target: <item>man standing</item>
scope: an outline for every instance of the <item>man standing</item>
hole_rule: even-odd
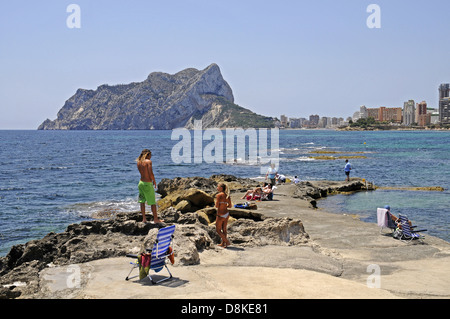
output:
[[[138,202],[140,203],[141,212],[143,216],[143,223],[147,222],[145,214],[145,202],[151,206],[152,214],[153,212],[154,223],[159,223],[164,221],[158,219],[154,187],[156,183],[152,168],[151,151],[145,148],[141,153],[137,160],[137,166],[141,176],[138,186],[139,192],[139,198]]]
[[[346,180],[344,181],[350,181],[350,172],[352,168],[351,169],[351,164],[347,161],[349,160],[344,161],[346,162],[346,164],[344,168],[344,169],[346,176]]]
[[[278,175],[277,171],[275,167],[275,164],[271,163],[271,165],[268,170],[266,174],[265,178],[270,180],[270,183],[273,185],[271,186],[275,186],[276,180],[276,178]]]

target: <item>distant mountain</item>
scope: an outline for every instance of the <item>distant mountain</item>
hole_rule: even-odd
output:
[[[202,71],[193,68],[189,68],[172,75],[160,72],[152,72],[145,81],[121,85],[101,85],[95,90],[78,89],[74,95],[68,99],[58,113],[56,120],[47,119],[37,128],[41,130],[113,130],[172,129],[182,127],[193,128],[194,120],[202,120],[203,128],[218,128],[239,127],[270,128],[274,126],[274,119],[270,117],[264,117],[235,104],[232,89],[223,78],[218,65],[212,64]]]

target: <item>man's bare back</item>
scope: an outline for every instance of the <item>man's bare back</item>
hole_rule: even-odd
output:
[[[154,175],[152,169],[152,162],[150,159],[146,159],[137,163],[137,166],[141,176],[140,180],[144,182],[151,182],[156,186]]]

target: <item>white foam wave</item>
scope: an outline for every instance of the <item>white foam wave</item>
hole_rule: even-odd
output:
[[[71,205],[66,207],[65,211],[69,213],[78,215],[79,217],[86,218],[91,218],[95,215],[108,212],[112,214],[127,212],[140,211],[140,205],[137,200],[137,198],[127,198],[122,200],[109,200],[93,202],[83,203],[79,203]],[[157,197],[161,197],[158,194]]]
[[[314,161],[315,159],[310,157],[304,156],[299,156],[301,157],[289,158],[280,158],[280,161],[283,162],[288,162],[305,161]]]

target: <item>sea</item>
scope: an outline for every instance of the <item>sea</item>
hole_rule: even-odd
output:
[[[218,146],[211,152],[212,141],[221,145],[220,136],[201,135],[207,131],[200,131],[201,148],[194,146],[197,132],[184,130],[182,135],[170,130],[114,131],[50,131],[28,130],[0,130],[0,256],[5,256],[13,245],[22,244],[34,239],[40,239],[50,232],[63,232],[69,224],[91,219],[96,212],[115,212],[140,211],[137,201],[139,176],[135,161],[143,148],[151,149],[155,177],[158,182],[165,178],[200,176],[209,177],[214,174],[228,174],[264,181],[267,158],[258,156],[256,162],[250,152],[251,136],[245,140],[247,154],[238,158],[236,139],[234,160],[211,160],[206,154],[213,154],[215,159],[219,158],[223,151]],[[450,131],[372,131],[300,130],[254,130],[260,142],[267,142],[267,152],[263,153],[263,148],[258,149],[258,155],[276,155],[278,171],[292,181],[295,175],[301,180],[345,180],[343,169],[347,157],[353,168],[351,176],[362,178],[380,187],[395,188],[331,196],[318,201],[318,208],[337,214],[354,214],[367,223],[376,223],[376,209],[390,204],[393,214],[404,213],[417,225],[428,230],[425,234],[435,236],[450,242]],[[442,186],[445,191],[428,191],[406,190],[405,187],[429,187]],[[333,156],[335,159],[319,159],[315,156]]]

